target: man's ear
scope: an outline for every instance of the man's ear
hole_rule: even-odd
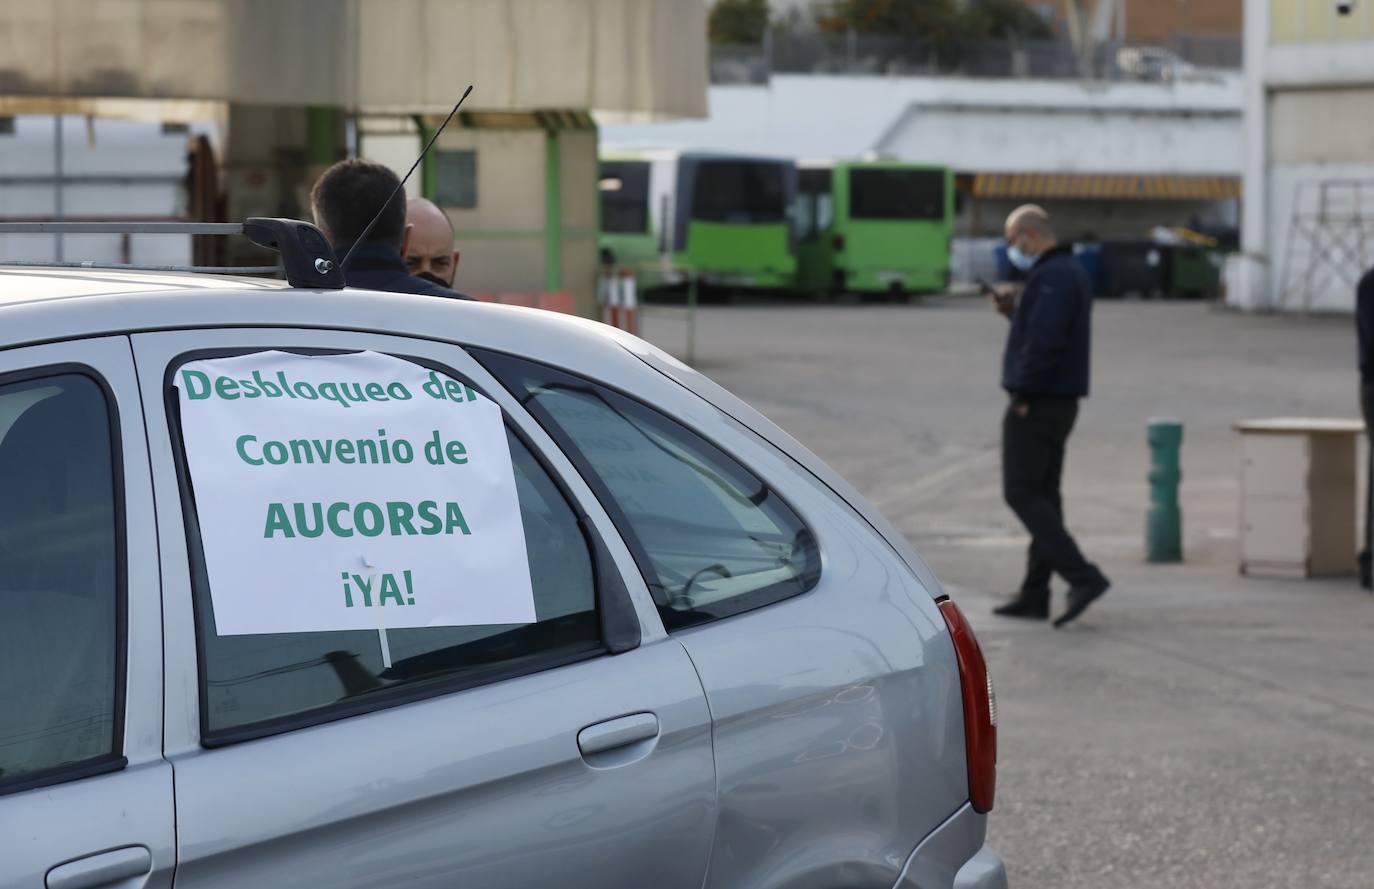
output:
[[[452,260],[449,284],[451,287],[455,279],[460,260],[460,251],[455,250],[452,254]]]
[[[407,254],[412,232],[414,227],[413,224],[408,223],[404,226],[402,239],[400,247],[400,253],[403,259]]]

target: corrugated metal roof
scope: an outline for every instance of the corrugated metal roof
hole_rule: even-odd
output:
[[[1129,175],[1067,174],[1060,173],[986,173],[973,176],[971,194],[977,198],[1113,200],[1186,201],[1235,199],[1241,197],[1241,178],[1228,176]]]

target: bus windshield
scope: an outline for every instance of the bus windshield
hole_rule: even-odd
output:
[[[701,162],[697,170],[692,201],[692,218],[705,221],[732,223],[781,223],[786,221],[788,199],[783,165],[774,162],[713,160]]]
[[[850,218],[857,219],[908,220],[942,220],[945,216],[945,173],[941,170],[886,168],[867,168],[849,170],[850,200]]]

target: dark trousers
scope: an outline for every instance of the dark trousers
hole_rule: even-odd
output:
[[[1360,565],[1361,583],[1366,588],[1374,587],[1374,579],[1371,575],[1371,554],[1374,554],[1374,382],[1363,382],[1361,389],[1361,404],[1368,437],[1371,444],[1371,454],[1366,495],[1366,537],[1364,549],[1360,556]]]
[[[1003,419],[1002,460],[1004,499],[1032,536],[1021,593],[1031,597],[1048,597],[1051,575],[1056,572],[1072,586],[1092,585],[1102,580],[1100,571],[1086,560],[1065,526],[1061,490],[1062,475],[1067,441],[1076,420],[1079,404],[1076,398],[1045,398],[1032,401],[1025,417],[1019,416],[1014,405],[1009,407]]]

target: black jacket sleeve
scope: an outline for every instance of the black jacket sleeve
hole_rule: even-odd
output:
[[[1356,319],[1359,347],[1359,355],[1361,378],[1363,382],[1374,383],[1374,271],[1369,271],[1361,278],[1357,291]]]
[[[1017,359],[1016,378],[1024,389],[1031,392],[1051,390],[1054,385],[1057,373],[1071,346],[1071,335],[1077,303],[1074,282],[1061,272],[1042,274],[1028,318],[1024,343]]]

